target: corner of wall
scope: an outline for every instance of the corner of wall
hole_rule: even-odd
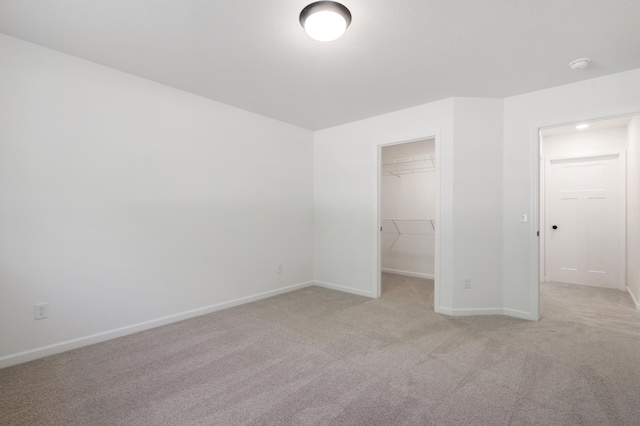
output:
[[[453,206],[454,234],[453,238],[454,254],[453,303],[451,307],[455,314],[484,314],[489,315],[503,312],[503,274],[502,263],[503,243],[502,238],[503,206],[503,99],[454,98],[454,152],[455,164],[453,181],[454,195]],[[464,288],[464,281],[470,279],[470,288]]]

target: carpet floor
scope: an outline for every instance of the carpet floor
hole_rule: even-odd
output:
[[[624,292],[561,284],[544,284],[541,288],[542,321],[530,322],[501,316],[452,318],[433,313],[433,282],[384,273],[382,298],[375,300],[316,287],[312,287],[0,370],[0,425],[440,425],[640,425],[640,316]]]

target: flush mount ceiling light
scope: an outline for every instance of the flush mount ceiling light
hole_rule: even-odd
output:
[[[589,127],[589,124],[587,123],[584,123],[576,125],[576,129],[579,130],[583,130]]]
[[[592,59],[588,58],[581,58],[573,61],[569,63],[569,67],[573,70],[580,70],[584,69],[588,66]]]
[[[319,41],[331,41],[341,37],[351,22],[351,13],[346,7],[339,3],[331,1],[319,1],[310,4],[303,9],[300,15],[300,23],[310,37]]]

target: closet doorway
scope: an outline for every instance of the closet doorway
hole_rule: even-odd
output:
[[[382,297],[387,292],[414,294],[432,308],[433,304],[436,269],[436,231],[437,227],[436,214],[437,194],[436,141],[434,137],[388,145],[379,146],[379,228],[379,293]]]
[[[552,294],[571,290],[565,285],[577,285],[619,290],[629,293],[633,299],[637,299],[638,285],[636,272],[638,265],[638,224],[640,217],[638,210],[638,177],[640,173],[640,116],[624,116],[599,120],[594,120],[540,129],[540,181],[539,185],[540,227],[540,280],[544,290]],[[555,285],[564,285],[566,290],[555,290]]]

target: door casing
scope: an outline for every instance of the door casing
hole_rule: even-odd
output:
[[[434,276],[434,312],[440,312],[440,208],[441,204],[440,199],[441,190],[440,149],[440,137],[438,132],[434,132],[424,136],[411,139],[378,144],[374,146],[375,150],[374,156],[375,160],[374,169],[375,176],[374,201],[374,230],[373,228],[374,254],[373,289],[374,297],[378,298],[382,295],[381,288],[381,237],[380,229],[381,225],[380,206],[380,200],[382,148],[388,146],[419,141],[426,139],[435,139],[435,145],[436,185],[435,192],[435,223]]]

